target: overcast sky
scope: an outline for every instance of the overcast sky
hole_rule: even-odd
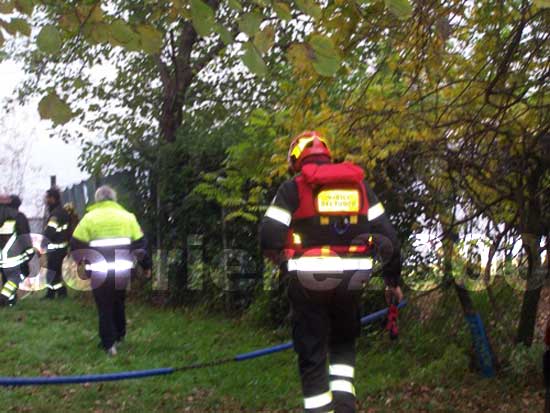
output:
[[[37,110],[37,99],[25,107],[18,106],[13,109],[13,114],[2,113],[3,118],[7,118],[7,124],[15,130],[16,139],[13,144],[17,145],[17,139],[21,142],[30,137],[31,147],[29,155],[31,163],[36,172],[29,172],[25,179],[25,193],[21,195],[24,200],[23,211],[30,215],[36,214],[36,200],[49,186],[51,175],[56,175],[58,184],[62,188],[81,181],[87,177],[78,167],[78,157],[81,149],[77,143],[67,144],[56,138],[50,138],[52,123],[48,121],[41,120]],[[24,74],[19,65],[10,60],[0,63],[0,101],[12,95],[17,84],[23,80]]]

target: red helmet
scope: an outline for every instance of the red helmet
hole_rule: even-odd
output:
[[[331,159],[331,154],[327,140],[320,135],[317,131],[305,131],[293,139],[293,140],[290,146],[287,159],[291,170],[294,172],[299,172],[302,167],[303,160],[310,156],[325,156]]]

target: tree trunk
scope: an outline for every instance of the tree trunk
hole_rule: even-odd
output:
[[[468,290],[458,283],[453,274],[453,263],[456,234],[451,234],[451,236],[443,240],[444,256],[444,275],[446,280],[451,280],[460,303],[465,318],[469,326],[472,337],[472,349],[475,354],[475,358],[472,358],[472,362],[485,377],[493,377],[499,364],[498,358],[491,343],[490,337],[483,324],[481,317],[475,310],[474,305]]]
[[[163,87],[162,92],[162,110],[159,122],[161,136],[164,142],[175,142],[177,129],[181,126],[183,118],[183,108],[185,101],[187,92],[194,78],[192,58],[193,47],[198,40],[198,36],[191,22],[183,22],[181,34],[177,40],[173,39],[170,52],[171,56],[170,64],[166,63],[158,56],[155,57]]]
[[[544,272],[541,263],[541,259],[539,251],[540,237],[534,234],[524,233],[522,236],[523,247],[527,254],[528,261],[526,290],[524,294],[517,334],[516,343],[522,343],[526,346],[531,346],[533,340],[539,301],[544,280],[543,274]]]
[[[444,255],[444,276],[446,280],[451,280],[452,284],[454,288],[462,308],[464,315],[470,315],[475,313],[474,306],[468,291],[456,282],[455,278],[453,275],[453,267],[454,245],[454,241],[450,238],[448,238],[443,241]]]

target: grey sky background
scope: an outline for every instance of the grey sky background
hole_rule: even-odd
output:
[[[38,111],[38,97],[27,105],[14,107],[11,113],[1,115],[5,123],[11,130],[12,138],[10,144],[17,145],[23,145],[28,142],[29,167],[24,179],[24,193],[20,194],[23,199],[22,211],[30,216],[41,215],[37,207],[44,192],[49,187],[51,175],[56,175],[58,184],[62,188],[86,179],[87,175],[80,171],[78,167],[78,157],[80,153],[80,147],[78,143],[67,144],[57,137],[49,138],[52,131],[52,121],[41,121]],[[19,64],[9,60],[0,63],[0,102],[12,95],[16,87],[24,78],[24,74]]]

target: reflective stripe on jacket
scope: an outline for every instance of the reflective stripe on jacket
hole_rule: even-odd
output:
[[[137,258],[145,269],[150,268],[150,261],[146,251],[146,243],[143,232],[134,214],[130,213],[119,204],[113,201],[102,201],[90,206],[74,231],[71,246],[75,251],[73,255],[78,262],[84,260],[88,262],[88,269],[95,270],[114,270],[128,267],[127,263],[131,260],[130,253],[138,253]],[[87,256],[83,257],[75,250],[86,250],[90,250]]]
[[[348,163],[340,164],[310,164],[304,164],[301,174],[282,184],[261,223],[260,236],[262,250],[270,257],[278,257],[281,252],[288,248],[297,253],[288,264],[293,268],[305,269],[304,264],[320,267],[321,261],[309,259],[302,261],[296,261],[302,252],[320,248],[323,256],[339,255],[343,258],[365,253],[365,248],[354,244],[361,235],[367,233],[380,234],[390,240],[393,247],[393,255],[384,266],[383,274],[387,284],[394,285],[399,282],[401,267],[400,245],[395,231],[384,212],[383,206],[364,180],[364,174],[361,168]],[[360,270],[371,265],[370,261],[356,260],[348,261],[340,260],[329,263],[335,268],[347,270],[356,265]],[[319,201],[319,195],[325,188],[327,196]]]
[[[46,221],[46,225],[43,234],[45,238],[43,247],[49,252],[57,250],[62,250],[68,248],[69,236],[70,217],[60,203],[52,208]]]
[[[25,215],[10,207],[0,204],[0,268],[12,268],[17,267],[26,263],[31,259],[34,254],[34,249],[32,243],[28,221]]]

